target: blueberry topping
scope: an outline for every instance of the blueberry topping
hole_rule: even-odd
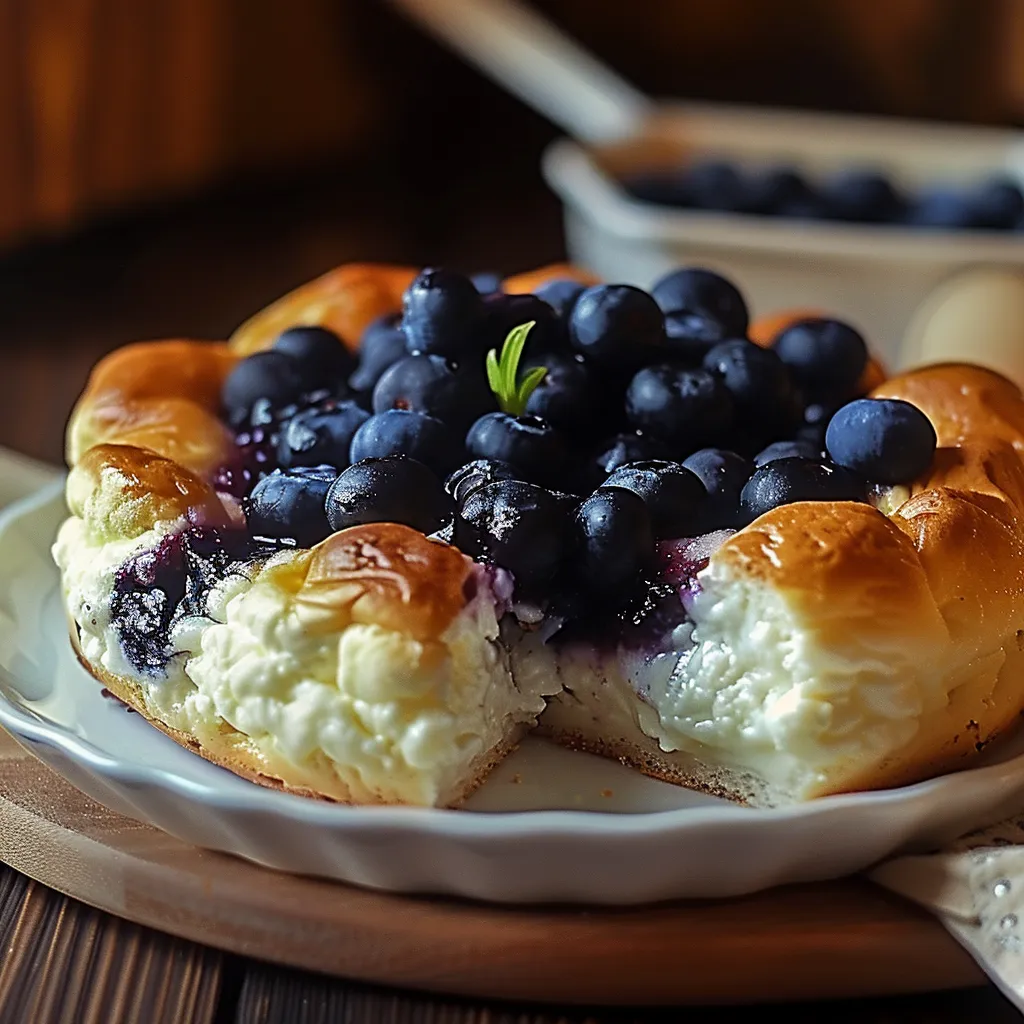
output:
[[[503,276],[495,271],[482,271],[471,275],[470,279],[480,295],[486,296],[502,291],[502,286]]]
[[[369,414],[351,400],[338,403],[329,402],[301,411],[285,422],[280,433],[277,448],[278,461],[281,467],[329,465],[340,468],[349,465],[349,450],[353,437],[360,426],[369,418]]]
[[[674,271],[659,280],[652,291],[652,295],[661,309],[667,314],[681,310],[702,314],[718,322],[726,333],[726,337],[745,337],[749,323],[749,316],[744,297],[733,284],[715,272],[701,268],[688,267]]]
[[[326,498],[327,519],[333,530],[339,530],[356,525],[380,522],[399,523],[427,534],[440,530],[451,522],[454,511],[454,503],[438,478],[429,468],[416,460],[401,455],[361,461],[344,470],[332,484]]]
[[[909,483],[926,472],[931,464],[937,444],[936,432],[928,418],[915,406],[905,401],[890,399],[859,399],[840,408],[829,422],[826,434],[826,443],[829,454],[835,462],[876,483],[889,484]]]
[[[461,505],[474,491],[487,484],[502,480],[516,479],[515,469],[506,463],[488,459],[477,459],[463,465],[453,472],[445,482],[445,489],[453,498],[457,505]]]
[[[734,212],[743,209],[747,202],[747,188],[743,176],[736,166],[726,160],[704,160],[689,165],[684,171],[679,186],[682,194],[686,196],[688,205],[698,209],[726,212]]]
[[[298,547],[309,547],[325,539],[332,532],[325,515],[324,501],[337,473],[336,467],[325,465],[274,471],[257,483],[245,504],[246,518],[249,529],[254,536],[294,542]]]
[[[373,321],[367,326],[360,341],[358,366],[349,379],[350,388],[358,392],[367,392],[372,390],[385,370],[407,354],[405,335],[400,325],[401,317],[397,314],[388,314]]]
[[[296,326],[285,331],[274,341],[273,350],[290,356],[297,361],[302,378],[304,390],[309,393],[321,389],[335,394],[355,369],[356,361],[337,334],[321,326]]]
[[[568,279],[555,279],[538,286],[534,293],[536,297],[549,305],[561,319],[565,320],[569,319],[579,297],[585,291],[585,286],[574,280]]]
[[[305,384],[299,362],[284,352],[270,350],[253,354],[239,361],[224,380],[221,397],[229,422],[236,426],[245,422],[251,414],[254,405],[260,400],[265,400],[269,408],[278,408],[297,402],[305,389]]]
[[[484,307],[480,294],[470,279],[452,271],[441,269],[425,269],[417,276],[404,294],[402,324],[409,354],[430,354],[455,359],[468,350],[483,321]]]
[[[741,525],[740,494],[754,469],[751,462],[734,452],[715,448],[705,448],[691,455],[683,461],[683,465],[697,476],[704,486],[707,496],[699,511],[697,530],[702,533],[725,528],[733,528]]]
[[[557,494],[534,484],[518,480],[496,480],[473,490],[461,504],[455,527],[455,544],[472,557],[487,559],[511,572],[519,592],[543,585],[554,577],[562,561],[573,502],[564,495]]]
[[[789,368],[799,386],[810,399],[821,401],[837,400],[843,401],[854,395],[868,360],[868,351],[864,339],[854,328],[842,322],[829,319],[806,319],[788,326],[773,340],[772,349]]]
[[[464,461],[464,450],[462,438],[443,422],[431,416],[406,410],[393,409],[368,418],[358,429],[353,436],[347,462],[355,463],[371,458],[381,458],[392,455],[406,455],[423,463],[440,476],[445,476]]]
[[[799,458],[790,458],[771,462],[756,470],[744,486],[740,498],[743,521],[748,523],[774,508],[786,504],[805,501],[865,501],[867,489],[862,478],[840,466],[830,465],[824,461]]]
[[[609,475],[601,489],[620,488],[634,493],[644,501],[647,507],[655,540],[693,536],[696,512],[706,497],[705,488],[700,478],[681,464],[657,460],[652,460],[623,465]]]
[[[580,504],[575,520],[576,547],[573,576],[586,594],[619,601],[631,592],[639,576],[653,567],[655,554],[654,539],[649,511],[643,499],[630,491],[615,487],[596,491]]]
[[[666,364],[644,368],[633,377],[626,394],[626,412],[631,423],[636,427],[669,444],[678,452],[692,452],[720,438],[733,424],[734,404],[730,394],[720,379],[706,370],[689,370]]]
[[[465,430],[479,417],[496,407],[496,401],[489,388],[483,372],[482,357],[480,367],[466,365],[458,370],[438,355],[415,355],[402,358],[384,372],[374,388],[372,407],[376,414],[392,409],[404,409],[436,417],[458,430]]]
[[[876,223],[891,222],[900,217],[906,203],[886,175],[873,170],[853,168],[839,172],[823,186],[822,193],[827,215],[835,219],[850,222]]]
[[[733,399],[740,422],[746,427],[755,429],[763,436],[777,436],[791,432],[800,423],[801,405],[790,371],[776,353],[745,340],[730,340],[716,346],[707,353],[702,365],[720,378]]]
[[[532,358],[540,354],[565,349],[567,345],[567,332],[566,325],[547,302],[535,294],[499,294],[488,297],[484,304],[486,312],[481,335],[481,342],[475,349],[481,354],[492,348],[500,349],[508,334],[516,328],[530,322],[534,324],[528,335],[525,348],[526,358]]]
[[[1024,195],[1018,183],[1003,177],[997,177],[984,182],[976,188],[970,196],[970,201],[979,227],[995,230],[1012,230],[1024,223]]]
[[[579,357],[567,354],[550,354],[529,360],[525,367],[542,366],[548,371],[527,399],[526,413],[543,419],[559,430],[576,437],[592,436],[600,427],[610,405],[606,388],[598,373]]]
[[[557,483],[565,469],[568,453],[564,437],[549,424],[533,416],[514,416],[500,411],[483,416],[474,423],[467,434],[465,445],[470,456],[476,459],[491,459],[509,464],[525,479],[540,483]]]
[[[634,367],[650,360],[651,355],[665,348],[664,316],[649,293],[628,285],[599,285],[587,289],[579,296],[569,321],[570,340],[576,350],[599,363],[614,367]]]
[[[951,230],[966,230],[980,227],[977,212],[969,197],[960,190],[948,187],[936,186],[923,191],[908,212],[907,219],[910,224],[921,227]]]
[[[725,329],[719,321],[706,314],[682,309],[665,314],[665,330],[667,347],[671,356],[693,367],[701,365],[704,356],[717,344],[727,339]]]
[[[613,471],[626,464],[653,460],[670,461],[671,453],[667,446],[654,438],[633,432],[618,434],[598,444],[584,461],[579,469],[575,489],[577,493],[588,493],[598,487]]]
[[[797,439],[812,442],[822,453],[825,449],[825,434],[828,423],[836,410],[837,406],[831,403],[812,403],[805,407],[803,414],[803,422],[797,431]]]
[[[781,166],[771,168],[750,177],[744,207],[746,212],[762,215],[778,215],[785,216],[796,210],[811,209],[818,200],[817,195],[807,181],[795,168]]]
[[[771,462],[787,458],[801,458],[815,460],[821,460],[824,451],[823,446],[817,444],[812,440],[800,438],[801,439],[777,441],[770,444],[755,455],[753,460],[755,467],[759,468]]]

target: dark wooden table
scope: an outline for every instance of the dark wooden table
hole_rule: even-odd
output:
[[[418,197],[395,202],[394,178],[386,172],[338,172],[300,181],[294,188],[231,190],[189,206],[157,211],[10,255],[0,262],[0,443],[47,461],[61,460],[63,423],[92,363],[103,353],[130,340],[163,336],[222,337],[253,310],[304,279],[347,260],[374,259],[515,271],[562,256],[559,209],[531,173],[504,179],[498,202],[486,182],[458,190],[458,211],[443,197],[428,209]],[[249,961],[141,928],[65,898],[0,864],[0,1024],[225,1024],[229,1022],[460,1022],[513,1022],[679,1020],[682,1011],[612,1011],[485,1004],[376,988]],[[916,1024],[1019,1019],[1010,1005],[992,987],[931,995],[785,1007],[787,1020]],[[754,1019],[765,1007],[686,1009],[688,1021],[724,1022]]]

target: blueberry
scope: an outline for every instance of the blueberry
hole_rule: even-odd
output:
[[[317,326],[296,326],[281,333],[273,344],[273,350],[293,357],[298,363],[305,390],[311,392],[320,389],[335,393],[355,369],[356,361],[337,334],[325,328]]]
[[[393,408],[408,410],[434,416],[458,430],[463,430],[482,415],[496,407],[496,399],[487,384],[482,361],[480,367],[467,366],[457,369],[441,357],[434,355],[416,355],[405,357],[388,368],[379,379],[373,391],[372,409],[377,414]]]
[[[338,472],[333,466],[316,466],[274,471],[257,483],[245,504],[247,524],[253,536],[293,541],[300,547],[308,547],[320,542],[332,533],[324,511],[325,498]]]
[[[626,412],[632,425],[670,444],[677,451],[692,452],[725,435],[733,425],[734,406],[731,396],[720,379],[706,370],[687,370],[666,363],[641,369],[632,379],[626,393]]]
[[[717,529],[737,527],[741,522],[739,505],[741,492],[754,469],[753,464],[735,452],[713,448],[705,448],[686,458],[682,464],[699,478],[704,486],[707,496],[699,511],[697,531],[702,533]]]
[[[325,505],[328,522],[334,530],[375,522],[390,522],[405,525],[427,534],[433,533],[450,523],[454,513],[454,505],[439,479],[428,467],[413,459],[400,455],[364,460],[345,469],[336,479],[327,493]]]
[[[621,466],[608,476],[601,489],[616,487],[632,492],[644,500],[650,516],[652,529],[656,539],[666,539],[692,536],[696,511],[707,495],[702,481],[690,470],[678,463],[658,460],[650,460]]]
[[[817,199],[814,191],[803,176],[795,168],[780,166],[769,168],[751,176],[747,188],[745,211],[761,215],[778,216],[788,215],[789,211],[811,205]]]
[[[579,297],[585,290],[585,286],[574,280],[568,279],[554,279],[539,286],[534,292],[535,296],[549,305],[561,319],[568,320]]]
[[[693,267],[685,267],[672,272],[659,280],[652,291],[652,295],[661,309],[667,314],[682,310],[701,314],[720,323],[727,337],[745,337],[749,323],[749,314],[743,296],[733,284],[720,275],[708,269]]]
[[[609,488],[596,491],[581,503],[575,517],[576,549],[574,561],[574,576],[577,582],[588,594],[620,602],[652,566],[654,559],[654,538],[649,511],[643,499],[631,492],[620,488]]]
[[[763,436],[776,437],[788,433],[798,425],[802,409],[791,373],[776,352],[761,347],[749,341],[733,339],[717,345],[707,353],[703,361],[703,367],[720,378],[732,397],[739,421],[746,427],[754,429]]]
[[[482,366],[487,350],[494,349],[499,352],[509,332],[519,326],[532,321],[534,325],[529,332],[524,350],[524,358],[530,358],[540,353],[565,349],[567,345],[567,327],[549,304],[535,294],[502,294],[491,295],[484,301],[485,313],[484,322],[476,351]]]
[[[544,366],[548,371],[527,401],[526,413],[543,419],[559,430],[576,437],[591,435],[600,426],[610,400],[602,380],[580,357],[562,354],[548,354],[526,361],[523,367]]]
[[[482,324],[484,313],[483,300],[470,279],[453,271],[441,269],[425,269],[411,283],[403,297],[402,327],[406,338],[406,347],[410,354],[430,354],[456,359],[470,347]]]
[[[772,349],[789,368],[805,396],[812,401],[844,401],[856,393],[856,387],[868,362],[868,351],[864,339],[854,328],[840,321],[825,319],[806,319],[788,326],[773,340]]]
[[[829,422],[826,434],[827,450],[835,462],[874,482],[885,484],[909,483],[924,473],[931,464],[937,442],[935,430],[928,418],[915,406],[905,401],[890,399],[858,399],[840,408]]]
[[[562,435],[549,424],[533,416],[516,417],[502,412],[493,412],[482,417],[473,424],[466,436],[466,449],[472,458],[497,460],[509,464],[525,479],[540,483],[557,483],[565,471],[568,455],[566,443]]]
[[[837,408],[834,403],[811,403],[805,407],[803,415],[803,423],[796,431],[796,439],[810,441],[821,451],[825,451],[825,434],[828,423]]]
[[[450,474],[445,483],[445,489],[460,506],[474,491],[487,484],[502,480],[516,479],[515,471],[509,464],[490,459],[477,459],[463,465]]]
[[[569,518],[573,502],[565,496],[554,493],[535,484],[518,480],[496,480],[473,490],[462,504],[456,521],[454,538],[457,546],[472,557],[488,559],[513,574],[517,591],[529,590],[549,582],[555,575],[562,561],[566,545]]]
[[[1000,176],[984,182],[973,190],[970,199],[979,227],[997,230],[1014,230],[1024,217],[1024,194],[1016,181]]]
[[[278,463],[284,468],[327,464],[337,467],[343,467],[349,464],[349,449],[353,435],[370,415],[351,400],[338,403],[330,402],[298,412],[283,424],[277,446]]]
[[[687,181],[683,173],[661,170],[632,173],[623,177],[622,185],[628,193],[641,201],[659,205],[675,207],[688,207],[692,205],[692,195]]]
[[[683,172],[680,184],[688,199],[687,205],[700,209],[724,212],[738,212],[747,205],[747,184],[741,171],[731,162],[723,160],[703,160],[689,165]]]
[[[270,350],[256,353],[241,360],[235,365],[224,381],[221,396],[229,421],[234,425],[242,424],[249,416],[255,403],[260,400],[266,400],[268,408],[279,408],[298,401],[304,390],[303,376],[298,362],[286,353]]]
[[[948,187],[935,187],[924,191],[918,196],[908,211],[907,220],[912,226],[954,230],[965,230],[979,227],[978,216],[967,195],[961,190]]]
[[[665,348],[664,317],[656,302],[648,293],[629,285],[599,285],[585,290],[578,298],[569,321],[570,341],[577,351],[599,363],[612,367],[635,367],[649,361],[650,353]]]
[[[894,221],[902,215],[905,203],[887,176],[879,171],[863,168],[848,168],[834,175],[823,187],[822,194],[827,215],[834,219],[850,222],[879,223]]]
[[[727,339],[725,329],[720,322],[706,314],[693,312],[683,309],[665,315],[665,330],[667,347],[671,356],[695,368],[701,364],[705,355],[717,344]]]
[[[406,455],[423,463],[440,476],[447,475],[464,461],[463,439],[440,420],[424,414],[398,409],[392,409],[368,418],[358,429],[352,438],[348,462],[355,463],[370,458],[380,458],[392,455]]]
[[[380,377],[388,367],[407,355],[405,335],[400,324],[401,318],[399,314],[388,314],[373,321],[367,326],[360,341],[358,366],[349,378],[349,383],[353,390],[360,392],[372,391]]]
[[[771,462],[786,458],[800,458],[816,460],[820,460],[823,454],[823,446],[809,439],[798,438],[794,440],[777,441],[769,445],[756,454],[753,460],[755,467],[759,468]]]
[[[671,451],[665,444],[651,437],[632,432],[618,434],[602,441],[592,448],[576,471],[575,493],[589,493],[603,483],[610,474],[620,467],[632,463],[655,460],[668,462],[671,458]]]
[[[501,274],[493,271],[482,271],[472,275],[470,279],[480,295],[490,295],[501,291],[503,278]]]
[[[750,522],[774,508],[786,504],[805,501],[865,501],[866,489],[863,479],[841,466],[828,465],[825,461],[799,458],[789,458],[771,462],[757,469],[744,486],[740,498],[741,511],[745,522]]]

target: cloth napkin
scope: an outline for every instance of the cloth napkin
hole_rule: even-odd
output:
[[[868,875],[873,881],[913,901],[932,912],[965,948],[1007,997],[1024,1013],[1024,808],[1020,816],[964,837],[936,854],[898,857],[875,868]],[[59,470],[0,447],[0,508],[30,494],[57,477]]]

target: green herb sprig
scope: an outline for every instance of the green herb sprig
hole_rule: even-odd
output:
[[[523,416],[529,397],[544,378],[547,372],[546,367],[537,367],[527,372],[521,380],[517,380],[519,364],[529,332],[536,325],[536,321],[531,321],[511,329],[503,344],[500,355],[493,349],[486,355],[486,367],[488,383],[497,398],[501,411],[514,416]]]

